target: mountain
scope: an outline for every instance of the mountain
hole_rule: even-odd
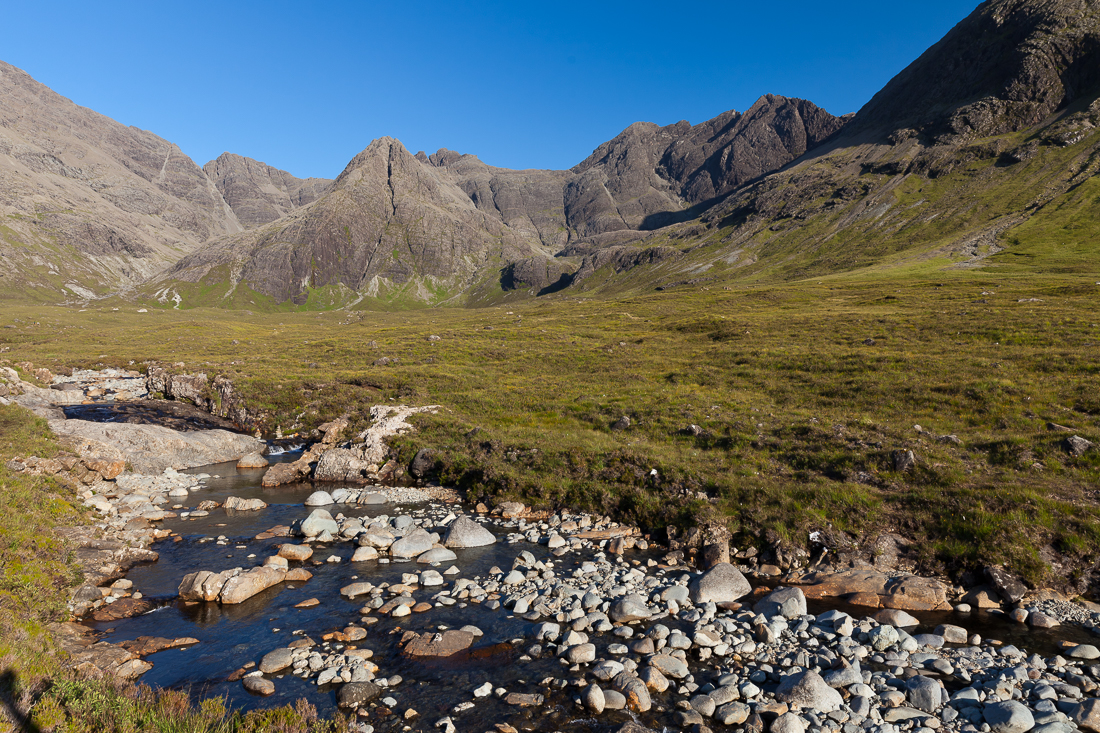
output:
[[[877,93],[842,130],[791,164],[691,210],[686,218],[627,246],[587,255],[572,287],[591,292],[766,279],[796,280],[864,269],[883,274],[894,268],[932,273],[946,269],[992,268],[1007,271],[1094,272],[1100,252],[1100,177],[1100,0],[994,0],[984,3]]]
[[[332,184],[332,180],[317,178],[299,179],[291,174],[255,160],[226,152],[203,167],[203,171],[214,184],[244,227],[251,228],[273,221],[319,198]]]
[[[89,295],[136,284],[160,271],[212,237],[242,231],[242,226],[212,182],[177,146],[149,132],[125,126],[62,97],[13,66],[0,62],[0,218],[0,292],[38,299],[56,300],[75,293]]]
[[[442,149],[433,154],[410,155],[398,141],[386,137],[371,143],[331,185],[315,178],[305,182],[254,161],[226,154],[205,168],[249,232],[214,239],[155,279],[149,287],[164,301],[178,296],[189,305],[214,290],[222,294],[209,304],[225,304],[246,296],[324,307],[370,298],[411,303],[481,302],[509,289],[540,292],[552,287],[577,267],[555,256],[581,254],[643,238],[647,231],[683,216],[685,209],[787,164],[843,127],[844,122],[807,101],[768,95],[743,114],[732,111],[699,125],[635,123],[570,171],[512,170],[489,166],[475,156]]]

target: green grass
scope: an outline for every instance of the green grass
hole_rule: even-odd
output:
[[[815,529],[846,533],[857,546],[888,530],[911,536],[923,547],[922,571],[960,571],[991,562],[1007,562],[1035,584],[1067,584],[1040,557],[1084,565],[1100,556],[1099,515],[1092,487],[1100,477],[1100,460],[1066,454],[1047,422],[1068,425],[1083,437],[1100,443],[1100,400],[1095,396],[1098,290],[1091,276],[1019,276],[1001,272],[949,271],[931,280],[917,276],[838,278],[787,285],[694,289],[609,300],[558,298],[477,310],[437,309],[392,313],[249,313],[208,310],[166,311],[34,309],[39,326],[0,330],[13,361],[90,366],[184,362],[176,369],[228,376],[268,430],[303,431],[344,412],[362,424],[372,403],[441,403],[441,415],[420,418],[420,430],[394,444],[405,459],[421,446],[435,447],[442,478],[468,489],[472,498],[509,496],[548,506],[568,506],[610,512],[659,533],[665,525],[718,520],[727,524],[742,544],[761,543],[770,530],[801,545]],[[903,475],[892,471],[891,450],[914,449],[919,467]],[[626,432],[609,429],[624,414],[634,422]],[[680,434],[691,423],[707,431],[700,438]],[[400,361],[387,367],[372,366],[383,355]],[[961,446],[934,439],[957,434]],[[17,308],[7,318],[32,317]]]

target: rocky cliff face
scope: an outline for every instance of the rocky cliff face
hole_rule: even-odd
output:
[[[353,159],[322,198],[274,222],[242,234],[218,240],[180,262],[163,277],[165,281],[195,282],[228,273],[234,289],[240,284],[284,302],[304,303],[312,290],[329,288],[370,297],[391,295],[396,289],[421,302],[436,302],[471,286],[479,273],[534,254],[526,241],[498,220],[481,212],[470,198],[442,172],[410,155],[398,141],[381,137]]]
[[[1022,130],[1040,123],[1074,100],[1094,92],[1100,84],[1100,18],[1100,3],[1094,0],[990,0],[982,5],[884,87],[858,114],[850,131],[888,134],[894,142],[919,134],[928,142],[946,144]]]
[[[687,121],[664,127],[637,122],[570,171],[512,170],[491,167],[474,156],[446,150],[412,156],[396,141],[385,137],[366,148],[330,186],[322,181],[305,182],[254,161],[226,154],[205,168],[250,232],[217,240],[180,263],[156,282],[161,293],[175,282],[217,282],[229,278],[228,293],[241,283],[280,302],[304,302],[316,288],[339,287],[344,303],[357,297],[404,297],[436,303],[460,295],[476,283],[495,280],[503,290],[522,289],[537,293],[561,288],[573,267],[552,261],[555,254],[588,252],[638,238],[691,205],[717,196],[790,162],[843,126],[844,121],[805,101],[767,95],[744,114],[730,112],[693,128]]]
[[[52,299],[75,292],[91,293],[133,284],[165,267],[209,238],[242,230],[239,222],[205,173],[174,145],[149,132],[125,126],[63,98],[13,66],[0,62],[0,218],[0,251],[4,264],[0,290],[37,288]]]
[[[318,178],[300,179],[289,173],[252,159],[227,152],[203,166],[203,170],[216,187],[242,224],[249,229],[273,221],[318,199],[332,184],[331,180]]]

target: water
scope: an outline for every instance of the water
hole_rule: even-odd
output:
[[[203,518],[166,520],[163,527],[174,530],[182,539],[157,543],[160,561],[133,569],[128,576],[145,596],[164,600],[156,610],[132,619],[92,624],[114,643],[143,636],[194,637],[201,643],[189,648],[163,651],[146,657],[154,666],[140,681],[158,687],[190,690],[194,697],[224,696],[235,709],[274,707],[305,697],[324,714],[335,711],[335,686],[318,687],[291,674],[273,676],[276,693],[268,698],[255,697],[227,677],[248,662],[258,662],[266,652],[287,645],[304,633],[319,643],[323,634],[357,623],[366,596],[352,602],[339,595],[339,588],[356,581],[400,583],[402,573],[424,569],[415,563],[348,563],[354,545],[344,542],[314,546],[318,565],[304,564],[315,575],[309,582],[280,584],[236,606],[176,601],[178,583],[188,572],[256,566],[292,538],[252,539],[275,525],[290,525],[312,511],[302,504],[315,487],[307,482],[271,488],[259,486],[265,469],[240,470],[231,462],[189,471],[219,475],[189,497],[191,507],[206,498],[222,502],[229,496],[263,499],[270,506],[258,512],[226,512],[218,508]],[[396,713],[414,707],[421,716],[411,723],[415,729],[428,729],[457,704],[472,699],[472,690],[487,681],[511,691],[546,694],[546,706],[534,710],[516,709],[492,697],[478,700],[476,708],[454,717],[461,730],[475,718],[483,729],[498,721],[533,730],[610,730],[634,716],[610,710],[595,720],[583,717],[571,702],[577,688],[548,693],[539,683],[546,677],[574,677],[552,656],[522,662],[518,657],[534,642],[508,643],[523,638],[528,622],[501,609],[494,612],[472,603],[463,609],[456,605],[397,619],[380,616],[359,646],[373,649],[380,677],[401,675],[405,682],[388,692],[397,699]],[[929,632],[939,623],[956,623],[987,639],[997,639],[1049,657],[1059,652],[1061,640],[1091,644],[1092,635],[1073,626],[1035,632],[991,613],[977,612],[964,616],[950,613],[914,613],[923,624],[911,633]],[[402,632],[459,628],[470,623],[486,633],[470,653],[443,661],[417,662],[401,655],[396,646]],[[528,550],[541,560],[551,557],[545,545],[499,543],[487,547],[457,550],[460,574],[446,578],[485,576],[493,565],[508,570],[519,551]],[[653,727],[671,726],[674,696],[654,695],[655,709],[640,719]],[[327,507],[350,516],[400,515],[420,508],[418,506]],[[824,599],[808,603],[811,614],[837,607],[860,619],[871,610]],[[574,552],[555,560],[558,576],[567,575],[589,556]],[[609,635],[589,634],[603,659],[608,644],[623,641]],[[380,731],[399,726],[395,717],[369,720]],[[294,605],[311,597],[321,600],[320,606],[300,610]],[[416,600],[428,600],[439,588],[415,591]],[[668,628],[691,626],[676,619],[661,619]],[[220,536],[230,540],[225,546],[199,540]],[[294,460],[299,454],[287,451],[272,460]],[[338,564],[322,562],[334,553],[345,560]],[[627,559],[646,559],[648,555],[628,552]],[[709,678],[706,672],[695,676],[700,685]],[[485,525],[499,535],[504,531],[494,525]]]

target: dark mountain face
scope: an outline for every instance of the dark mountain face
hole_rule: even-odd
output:
[[[1077,98],[1095,93],[1100,82],[1100,23],[1097,19],[1100,3],[1095,0],[991,0],[984,3],[882,89],[857,115],[849,131],[892,134],[895,141],[919,133],[932,142],[947,143],[1017,131],[1036,125]]]
[[[243,225],[249,229],[275,220],[314,201],[328,189],[333,181],[319,178],[300,179],[289,173],[252,159],[229,153],[225,153],[203,166],[203,170],[212,181]]]

